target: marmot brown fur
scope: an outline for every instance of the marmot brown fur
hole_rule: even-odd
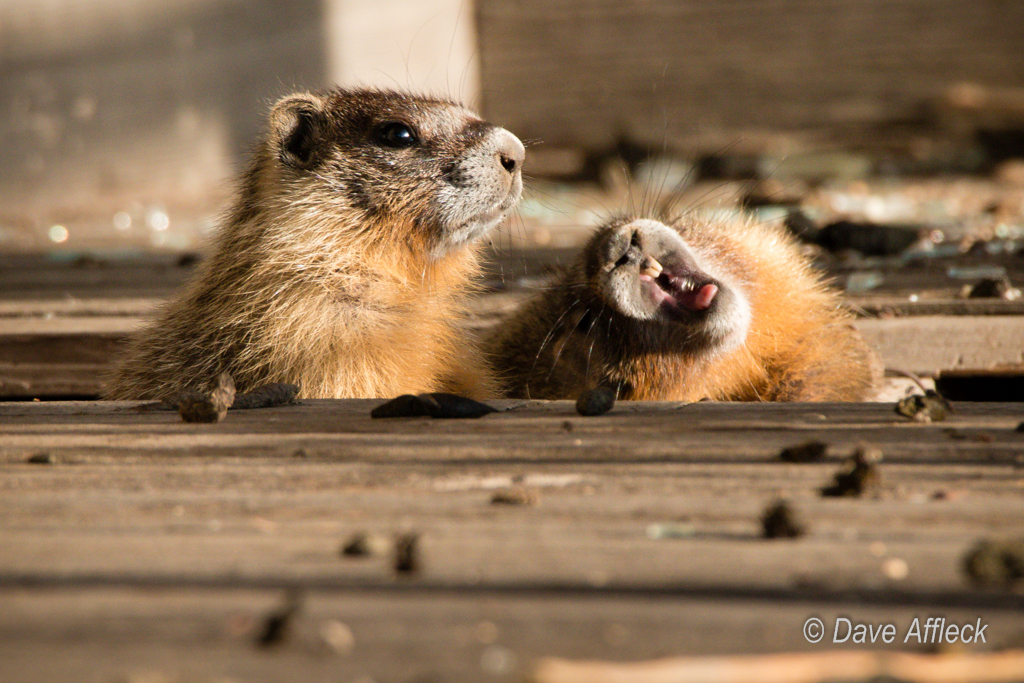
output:
[[[514,134],[486,122],[452,102],[381,90],[336,90],[287,96],[270,113],[269,127],[210,255],[187,290],[163,309],[155,323],[135,337],[106,394],[113,399],[161,399],[180,389],[208,389],[220,372],[230,372],[240,393],[270,381],[299,384],[301,397],[379,397],[444,390],[475,396],[489,395],[494,389],[476,346],[458,329],[463,300],[478,270],[479,239],[502,220],[521,196],[524,147]]]
[[[862,400],[868,396],[877,373],[877,361],[853,326],[851,316],[842,308],[838,293],[826,287],[791,238],[779,229],[741,219],[709,220],[691,216],[666,224],[655,220],[623,218],[598,229],[576,262],[548,289],[511,317],[489,338],[489,352],[510,398],[575,399],[583,390],[603,386],[615,388],[622,399],[691,401],[704,400],[823,401]]]

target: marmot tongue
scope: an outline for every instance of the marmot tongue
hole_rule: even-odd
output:
[[[700,285],[694,283],[692,279],[675,277],[665,273],[654,281],[662,290],[668,303],[676,307],[694,311],[702,311],[708,309],[712,304],[719,291],[718,286],[712,283],[707,283]]]
[[[693,289],[679,289],[671,292],[671,296],[679,307],[685,308],[690,310],[701,311],[708,309],[711,305],[719,290],[716,285],[709,283]]]
[[[719,290],[717,286],[713,284],[706,284],[697,291],[694,300],[694,307],[698,310],[706,310],[712,303]]]

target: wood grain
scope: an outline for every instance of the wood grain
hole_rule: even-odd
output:
[[[285,670],[309,680],[495,680],[520,681],[541,657],[629,660],[685,655],[817,651],[802,638],[802,622],[810,615],[905,623],[922,614],[990,622],[988,642],[979,651],[1018,642],[1023,595],[1005,590],[975,590],[961,572],[962,557],[979,538],[1024,536],[1024,433],[1014,431],[1024,416],[1024,404],[958,404],[950,421],[926,425],[899,418],[889,404],[719,404],[621,403],[605,417],[580,418],[570,402],[496,402],[501,411],[478,420],[369,419],[374,400],[352,400],[233,412],[219,425],[186,425],[172,412],[149,411],[134,402],[0,402],[0,647],[5,681],[156,680],[279,680]],[[881,488],[865,499],[823,499],[817,493],[861,440],[882,449]],[[355,532],[377,534],[386,540],[410,531],[419,534],[420,572],[397,576],[389,552],[361,559],[344,558],[339,548]],[[254,645],[264,620],[285,598],[286,591],[300,591],[304,602],[286,641],[267,652]],[[787,497],[809,531],[792,541],[762,541],[759,519],[769,503]],[[824,462],[794,465],[775,460],[779,448],[813,438],[830,444]],[[493,492],[513,486],[531,491],[534,505],[492,506]],[[351,653],[331,649],[335,621],[355,634]]]

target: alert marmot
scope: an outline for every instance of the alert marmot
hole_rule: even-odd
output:
[[[300,386],[300,396],[313,398],[374,397],[445,390],[476,396],[491,394],[493,386],[477,348],[458,329],[463,300],[477,272],[480,238],[504,219],[521,195],[524,149],[517,137],[449,101],[374,89],[339,89],[292,95],[280,100],[270,113],[269,126],[208,259],[186,291],[164,307],[155,323],[137,335],[111,381],[108,399],[160,399],[186,388],[207,389],[221,371],[231,373],[240,392],[268,382],[289,382]]]
[[[813,401],[862,400],[867,397],[877,373],[877,360],[855,329],[836,292],[826,287],[792,240],[782,230],[741,219],[712,220],[689,216],[667,224],[650,219],[622,218],[597,230],[578,259],[550,287],[500,326],[489,339],[488,350],[510,398],[575,399],[581,391],[603,385],[616,389],[620,398],[681,401],[714,400]]]

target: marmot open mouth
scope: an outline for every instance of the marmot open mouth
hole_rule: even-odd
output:
[[[681,269],[674,272],[666,269],[652,257],[648,256],[644,260],[639,276],[657,305],[673,310],[684,310],[694,312],[704,311],[710,308],[719,292],[719,287],[706,274],[686,268]]]

